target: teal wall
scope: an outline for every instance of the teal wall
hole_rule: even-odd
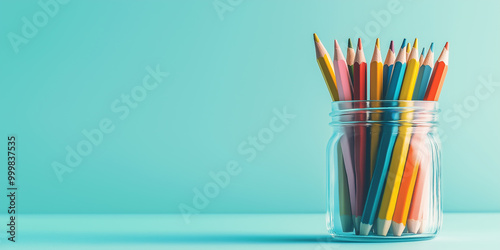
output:
[[[390,39],[419,38],[420,48],[435,42],[437,55],[446,41],[450,42],[450,66],[441,97],[443,142],[443,199],[445,211],[500,211],[499,182],[500,171],[498,115],[500,80],[498,16],[499,1],[285,1],[253,1],[225,0],[215,1],[130,1],[70,1],[47,7],[49,14],[35,1],[1,1],[0,5],[0,69],[1,143],[7,144],[6,135],[15,134],[18,138],[18,194],[19,213],[179,213],[179,208],[194,213],[322,212],[325,207],[325,146],[332,131],[328,125],[330,98],[316,64],[312,35],[316,31],[331,54],[334,38],[345,47],[349,37],[363,36],[366,55],[370,60],[375,38],[380,36],[384,56]],[[0,173],[0,198],[5,196],[6,171],[3,167]],[[206,187],[212,196],[201,200],[195,194]],[[38,26],[23,24],[23,16],[30,22],[35,18]],[[86,155],[80,159],[70,154],[72,149]],[[5,153],[1,153],[0,162],[6,162]],[[91,142],[83,133],[90,134]]]

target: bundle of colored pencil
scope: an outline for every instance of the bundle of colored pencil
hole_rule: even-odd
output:
[[[351,130],[345,129],[345,135],[341,137],[337,154],[339,208],[343,232],[354,232],[359,235],[366,235],[373,233],[384,236],[392,229],[392,234],[400,237],[406,228],[408,233],[426,233],[426,226],[429,215],[430,186],[429,179],[431,171],[430,153],[423,147],[425,136],[421,133],[413,133],[413,125],[385,125],[375,122],[369,126],[355,125]],[[448,42],[434,66],[434,46],[431,44],[424,58],[424,48],[419,56],[417,38],[412,46],[404,40],[396,57],[393,40],[391,41],[384,63],[381,55],[379,38],[376,42],[371,62],[367,66],[360,38],[355,51],[349,38],[346,60],[336,39],[334,43],[334,57],[333,62],[316,34],[314,34],[317,61],[333,101],[355,101],[353,108],[367,108],[365,101],[376,100],[438,101],[448,67]],[[374,122],[389,119],[381,114],[374,113],[370,119]],[[412,113],[400,114],[401,119],[412,120]],[[367,114],[354,115],[357,120],[367,120]],[[370,108],[380,107],[378,102],[372,102]],[[402,102],[401,106],[409,105]]]

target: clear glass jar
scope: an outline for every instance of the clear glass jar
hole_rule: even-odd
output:
[[[440,143],[437,131],[438,114],[438,103],[430,101],[340,101],[332,103],[331,122],[333,133],[327,145],[327,230],[337,240],[364,241],[388,240],[386,241],[429,239],[434,237],[440,229],[442,220],[442,209],[440,191]]]

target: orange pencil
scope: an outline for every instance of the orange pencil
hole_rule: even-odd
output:
[[[415,134],[411,140],[407,158],[405,165],[399,192],[396,204],[395,210],[391,227],[395,236],[400,236],[405,228],[410,205],[414,191],[417,174],[419,170],[420,160],[416,159],[420,157],[420,153],[427,149],[418,147],[423,147],[423,136],[420,134]]]
[[[422,215],[428,213],[428,211],[422,211],[428,209],[426,206],[430,197],[428,197],[428,192],[425,191],[428,187],[427,175],[429,170],[428,150],[422,149],[421,152],[422,156],[418,164],[420,164],[414,189],[414,193],[408,215],[407,226],[409,233],[417,233],[420,229],[424,219]],[[449,44],[447,42],[443,50],[436,63],[431,76],[424,99],[427,101],[438,101],[440,94],[446,75],[448,67],[449,51]]]
[[[448,42],[447,42],[440,56],[437,60],[430,78],[427,90],[425,95],[424,100],[431,101],[438,101],[441,90],[447,73],[448,67],[449,51],[448,46],[449,46]]]

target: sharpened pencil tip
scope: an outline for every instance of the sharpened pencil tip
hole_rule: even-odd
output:
[[[353,48],[352,43],[350,37],[348,40],[348,48]]]
[[[334,45],[335,49],[340,48],[339,44],[338,44],[337,40],[334,40]]]
[[[391,39],[390,45],[390,49],[393,53],[394,51],[394,43]]]
[[[408,55],[409,54],[411,50],[411,45],[409,42],[406,47],[406,51]]]
[[[430,47],[430,51],[433,52],[433,47],[434,43],[431,43]]]
[[[413,48],[418,48],[418,40],[419,39],[415,38]]]
[[[449,48],[449,44],[450,43],[446,42],[445,47],[448,51]]]
[[[358,50],[362,50],[362,45],[361,40],[362,39],[358,38]]]
[[[376,46],[379,50],[380,48],[380,42],[378,37],[376,40]]]
[[[406,45],[406,39],[404,39],[402,44],[401,49],[404,49]]]
[[[360,233],[361,235],[365,235],[365,236],[369,234],[372,227],[372,225],[366,224],[361,222],[360,225]]]
[[[423,56],[425,51],[425,47],[423,48],[422,49],[421,55]]]
[[[316,33],[314,33],[313,36],[315,42],[320,42],[320,41]]]

